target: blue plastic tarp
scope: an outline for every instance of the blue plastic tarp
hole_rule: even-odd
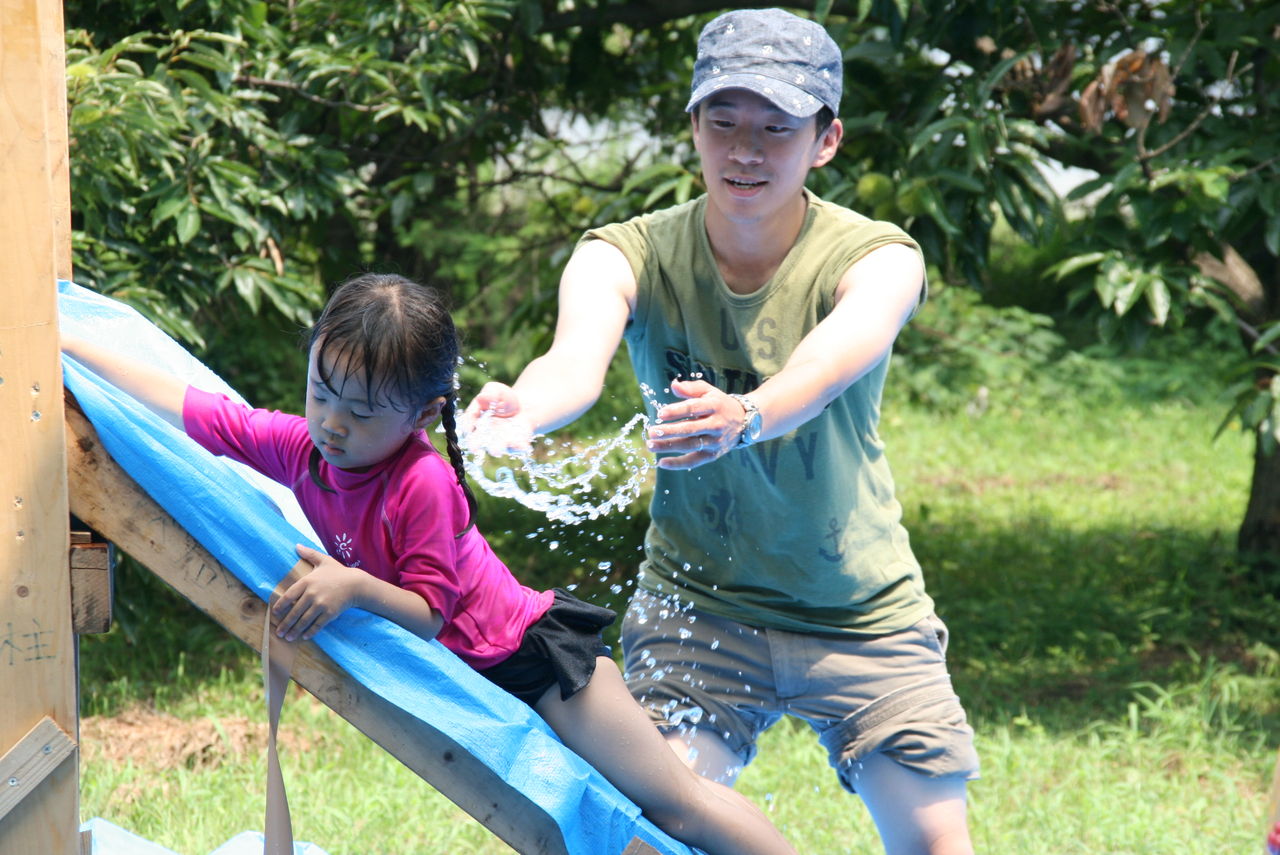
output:
[[[590,766],[563,745],[530,707],[491,684],[437,642],[425,642],[386,619],[352,608],[318,634],[314,642],[355,679],[387,701],[465,747],[497,775],[542,808],[560,828],[570,854],[617,855],[635,836],[669,855],[692,855],[693,850],[671,839],[640,815],[639,809]],[[264,601],[296,561],[294,543],[317,541],[289,492],[243,466],[214,456],[127,395],[64,355],[64,379],[111,455],[179,524]],[[171,370],[190,384],[238,397],[228,385],[132,308],[69,282],[58,282],[62,331]]]

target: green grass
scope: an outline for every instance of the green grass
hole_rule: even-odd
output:
[[[1028,852],[1209,855],[1260,850],[1266,797],[1280,736],[1280,612],[1273,594],[1254,588],[1231,555],[1248,485],[1251,445],[1236,433],[1211,440],[1223,405],[1191,394],[1133,394],[1124,402],[1082,392],[1078,398],[1032,403],[998,400],[983,416],[947,415],[889,401],[883,427],[908,527],[939,611],[952,629],[952,673],[976,729],[984,776],[970,787],[972,832],[979,852],[1020,855]],[[511,851],[318,703],[296,693],[285,706],[283,760],[297,836],[336,854],[504,853]],[[140,705],[168,712],[191,725],[263,719],[255,660],[156,584],[126,572],[121,600],[148,605],[123,615],[137,643],[119,626],[107,637],[81,641],[84,713],[117,717]],[[204,855],[241,830],[262,828],[264,766],[259,743],[242,744],[220,735],[192,758],[156,765],[140,752],[109,758],[87,739],[82,776],[82,813],[102,816],[184,855]],[[783,723],[765,736],[759,760],[745,772],[739,788],[766,808],[802,852],[829,855],[880,851],[874,828],[858,800],[842,793],[806,726]],[[510,552],[529,542],[511,564],[528,568],[553,539],[586,593],[617,605],[623,597],[610,591],[636,562],[637,520],[615,520],[616,527],[559,531],[514,512],[487,505],[487,526]]]

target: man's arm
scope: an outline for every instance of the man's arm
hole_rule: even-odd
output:
[[[567,263],[560,282],[557,325],[552,345],[545,354],[530,362],[513,385],[487,383],[467,409],[467,415],[473,424],[487,410],[508,422],[503,433],[507,447],[512,450],[527,448],[534,435],[548,432],[575,420],[599,399],[608,367],[635,306],[637,283],[628,261],[619,248],[601,240],[593,240],[578,248]]]
[[[887,356],[897,335],[917,306],[925,278],[920,254],[904,244],[890,244],[872,251],[850,267],[837,286],[834,309],[803,338],[781,370],[748,395],[762,412],[761,440],[785,435],[817,415],[835,398]],[[746,416],[742,404],[704,381],[683,381],[672,384],[673,392],[686,400],[665,406],[657,413],[661,423],[651,428],[649,446],[653,451],[679,454],[659,461],[661,468],[688,469],[710,462],[736,446]]]
[[[184,429],[182,413],[188,384],[179,378],[149,364],[120,354],[86,340],[64,336],[61,343],[62,350],[95,373],[131,396],[180,429]]]

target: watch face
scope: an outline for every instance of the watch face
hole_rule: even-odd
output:
[[[753,442],[758,439],[762,428],[762,419],[759,411],[753,411],[749,417],[745,431],[746,433]]]

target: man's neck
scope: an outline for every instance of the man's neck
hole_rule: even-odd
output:
[[[720,215],[714,207],[707,206],[705,226],[712,252],[725,283],[736,294],[750,294],[764,286],[772,277],[796,242],[804,223],[807,210],[807,199],[803,193],[786,210],[771,218],[752,223],[732,221]]]

